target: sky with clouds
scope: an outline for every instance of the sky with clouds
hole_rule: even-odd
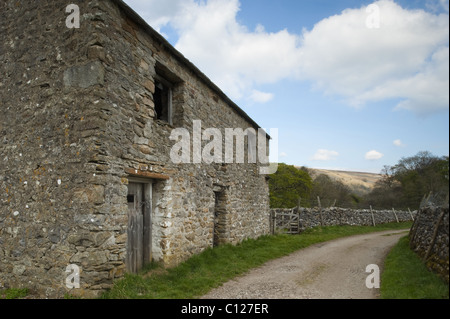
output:
[[[395,165],[401,157],[414,155],[420,151],[429,151],[438,156],[447,156],[449,152],[449,0],[382,0],[378,1],[330,0],[124,0],[131,7],[214,82],[261,126],[270,132],[271,127],[278,129],[278,154],[272,154],[272,158],[285,163],[316,168],[341,169],[379,173],[384,165]]]

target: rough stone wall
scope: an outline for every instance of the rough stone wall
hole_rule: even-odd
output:
[[[119,272],[121,266],[116,264],[125,252],[116,245],[112,224],[127,223],[113,214],[104,215],[99,211],[109,197],[108,180],[97,175],[96,158],[102,153],[101,140],[107,126],[106,119],[98,101],[105,95],[99,63],[89,64],[88,50],[96,32],[90,16],[83,17],[83,33],[66,28],[65,1],[1,1],[0,6],[0,74],[0,200],[0,286],[27,287],[32,291],[38,291],[45,296],[61,295],[66,292],[64,284],[66,266],[74,262],[83,267],[83,276],[92,288],[101,288],[105,282]],[[78,80],[68,84],[66,72],[77,73]],[[80,10],[86,12],[93,8],[86,2],[81,2]]]
[[[6,1],[0,2],[0,72],[0,250],[0,287],[26,287],[42,296],[59,297],[68,292],[65,283],[67,265],[74,264],[81,268],[81,289],[69,292],[90,296],[110,287],[114,279],[124,275],[127,237],[127,186],[130,178],[128,168],[144,173],[159,173],[171,177],[167,180],[155,180],[153,203],[153,258],[172,266],[211,246],[213,242],[215,191],[224,192],[226,212],[223,217],[222,242],[235,244],[250,236],[254,238],[269,232],[268,185],[255,164],[172,164],[169,155],[173,143],[168,137],[174,128],[185,127],[192,133],[192,120],[201,120],[203,128],[247,128],[253,125],[239,114],[186,61],[176,56],[159,37],[150,34],[124,11],[119,1],[99,0],[77,2],[82,16],[80,29],[69,29],[65,26],[67,1]],[[174,125],[156,120],[154,107],[155,76],[157,72],[176,77],[177,84],[174,88]]]
[[[109,137],[108,146],[112,155],[102,158],[107,165],[106,173],[115,176],[117,184],[126,184],[126,178],[123,174],[123,167],[129,167],[143,171],[162,173],[171,177],[168,181],[158,182],[153,220],[153,256],[161,259],[167,265],[175,265],[192,255],[212,246],[214,217],[215,191],[219,189],[227,193],[225,242],[236,244],[248,237],[257,237],[269,232],[268,215],[268,186],[264,177],[259,175],[256,164],[173,164],[170,158],[170,150],[175,142],[168,139],[174,128],[186,128],[193,135],[193,120],[200,120],[203,128],[220,128],[224,134],[223,128],[248,128],[252,125],[240,116],[188,67],[165,48],[166,44],[130,19],[115,3],[111,2],[103,3],[109,9],[104,22],[106,27],[98,34],[97,45],[103,48],[105,55],[113,57],[105,66],[105,80],[108,84],[106,105],[113,106],[108,120]],[[153,95],[155,91],[155,74],[162,75],[175,82],[173,91],[174,115],[173,126],[155,118]]]
[[[375,210],[361,209],[357,210],[344,208],[310,208],[301,208],[300,209],[300,226],[302,230],[320,226],[345,225],[372,226],[374,221],[376,225],[386,223],[397,222],[410,221],[412,221],[417,212],[401,211],[395,211],[395,215],[393,210]],[[270,209],[272,216],[277,213],[289,213],[298,214],[299,211],[297,207],[292,209]]]
[[[417,217],[412,227],[410,234],[410,246],[421,258],[425,260],[427,267],[432,271],[438,274],[448,282],[449,282],[449,208],[437,207],[424,207],[419,210]]]

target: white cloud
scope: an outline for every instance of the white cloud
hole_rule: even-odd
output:
[[[369,102],[391,99],[403,99],[396,107],[421,113],[445,109],[449,106],[448,48],[449,26],[448,15],[434,15],[421,10],[407,10],[392,1],[382,0],[374,3],[380,8],[380,28],[371,29],[366,26],[368,15],[365,8],[346,10],[340,14],[321,21],[310,31],[304,31],[302,42],[302,65],[299,72],[303,78],[314,80],[317,88],[327,93],[340,96],[356,107],[362,106]]]
[[[428,113],[448,109],[449,105],[449,14],[430,13],[423,10],[406,10],[391,0],[381,0],[373,3],[380,8],[380,28],[368,28],[366,23],[369,14],[364,7],[347,10],[318,22],[312,30],[303,30],[302,34],[294,34],[284,30],[269,33],[259,24],[255,30],[250,30],[238,22],[237,17],[240,7],[240,0],[172,0],[168,1],[152,0],[127,0],[133,7],[140,8],[148,22],[157,29],[167,26],[173,27],[179,37],[176,48],[195,64],[227,94],[233,99],[248,98],[262,104],[273,98],[273,94],[256,91],[257,85],[274,83],[284,79],[293,79],[311,81],[315,89],[341,98],[354,107],[361,107],[371,102],[393,99],[400,100],[396,107],[418,113]],[[428,0],[428,6],[440,7],[448,12],[448,0]]]
[[[326,161],[335,160],[339,155],[339,153],[338,152],[324,149],[319,149],[316,153],[311,159],[311,160],[316,161]]]
[[[283,152],[281,154],[280,152],[280,157],[287,157],[288,156],[287,153]]]
[[[253,90],[251,96],[250,94],[250,99],[254,101],[255,102],[261,103],[265,103],[273,99],[274,98],[274,94],[270,93],[267,93],[256,90]]]
[[[235,100],[255,93],[254,87],[259,84],[273,83],[293,75],[293,71],[298,68],[299,62],[298,36],[291,34],[285,30],[274,33],[266,32],[262,26],[258,26],[254,31],[249,30],[244,26],[238,23],[236,18],[241,3],[237,0],[211,0],[204,3],[198,3],[188,8],[189,14],[177,17],[173,24],[178,31],[180,37],[176,47],[178,49],[209,75],[213,81]],[[262,101],[267,101],[268,94]]]
[[[194,0],[166,0],[162,1],[158,0],[125,0],[126,3],[131,7],[144,19],[155,29],[159,32],[161,32],[161,28],[169,24],[178,16],[183,14],[183,4],[189,3],[190,5],[194,4]]]
[[[280,80],[292,77],[299,65],[299,43],[300,37],[285,30],[277,32],[267,32],[262,25],[258,25],[255,30],[249,30],[237,21],[237,14],[240,9],[240,0],[210,0],[206,1],[182,0],[172,0],[162,5],[160,0],[146,0],[144,6],[144,0],[126,0],[130,5],[147,13],[144,17],[148,23],[158,30],[162,27],[170,24],[178,34],[179,38],[175,47],[197,66],[228,95],[233,99],[249,98],[259,103],[264,103],[273,98],[273,94],[269,92],[264,93],[255,89],[256,85],[275,83]],[[158,8],[157,12],[152,12],[147,8]]]
[[[395,140],[394,139],[393,144],[398,147],[403,147],[405,146],[401,140],[399,139]]]
[[[366,153],[365,158],[367,160],[378,160],[385,156],[381,153],[375,150],[373,150]]]

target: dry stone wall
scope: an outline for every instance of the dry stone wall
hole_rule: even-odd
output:
[[[417,217],[412,227],[410,234],[410,247],[425,261],[428,268],[438,274],[449,283],[449,208],[437,207],[424,207],[419,210]]]
[[[275,216],[279,213],[286,213],[299,214],[300,224],[301,229],[307,229],[319,226],[346,225],[352,225],[367,226],[394,222],[412,221],[417,212],[386,210],[355,209],[337,208],[336,207],[330,208],[300,208],[300,211],[298,207],[291,209],[271,209],[271,215]]]

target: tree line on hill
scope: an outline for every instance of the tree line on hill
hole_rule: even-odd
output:
[[[384,166],[381,173],[382,177],[368,194],[362,195],[355,194],[350,187],[339,181],[335,180],[324,174],[319,175],[313,179],[310,170],[305,167],[298,168],[281,163],[278,167],[278,171],[269,177],[270,203],[271,208],[290,208],[298,206],[307,207],[323,206],[321,207],[367,208],[371,206],[375,209],[418,209],[425,199],[436,205],[448,204],[449,194],[449,156],[439,157],[435,156],[429,152],[423,151],[414,156],[402,158],[395,166]]]

